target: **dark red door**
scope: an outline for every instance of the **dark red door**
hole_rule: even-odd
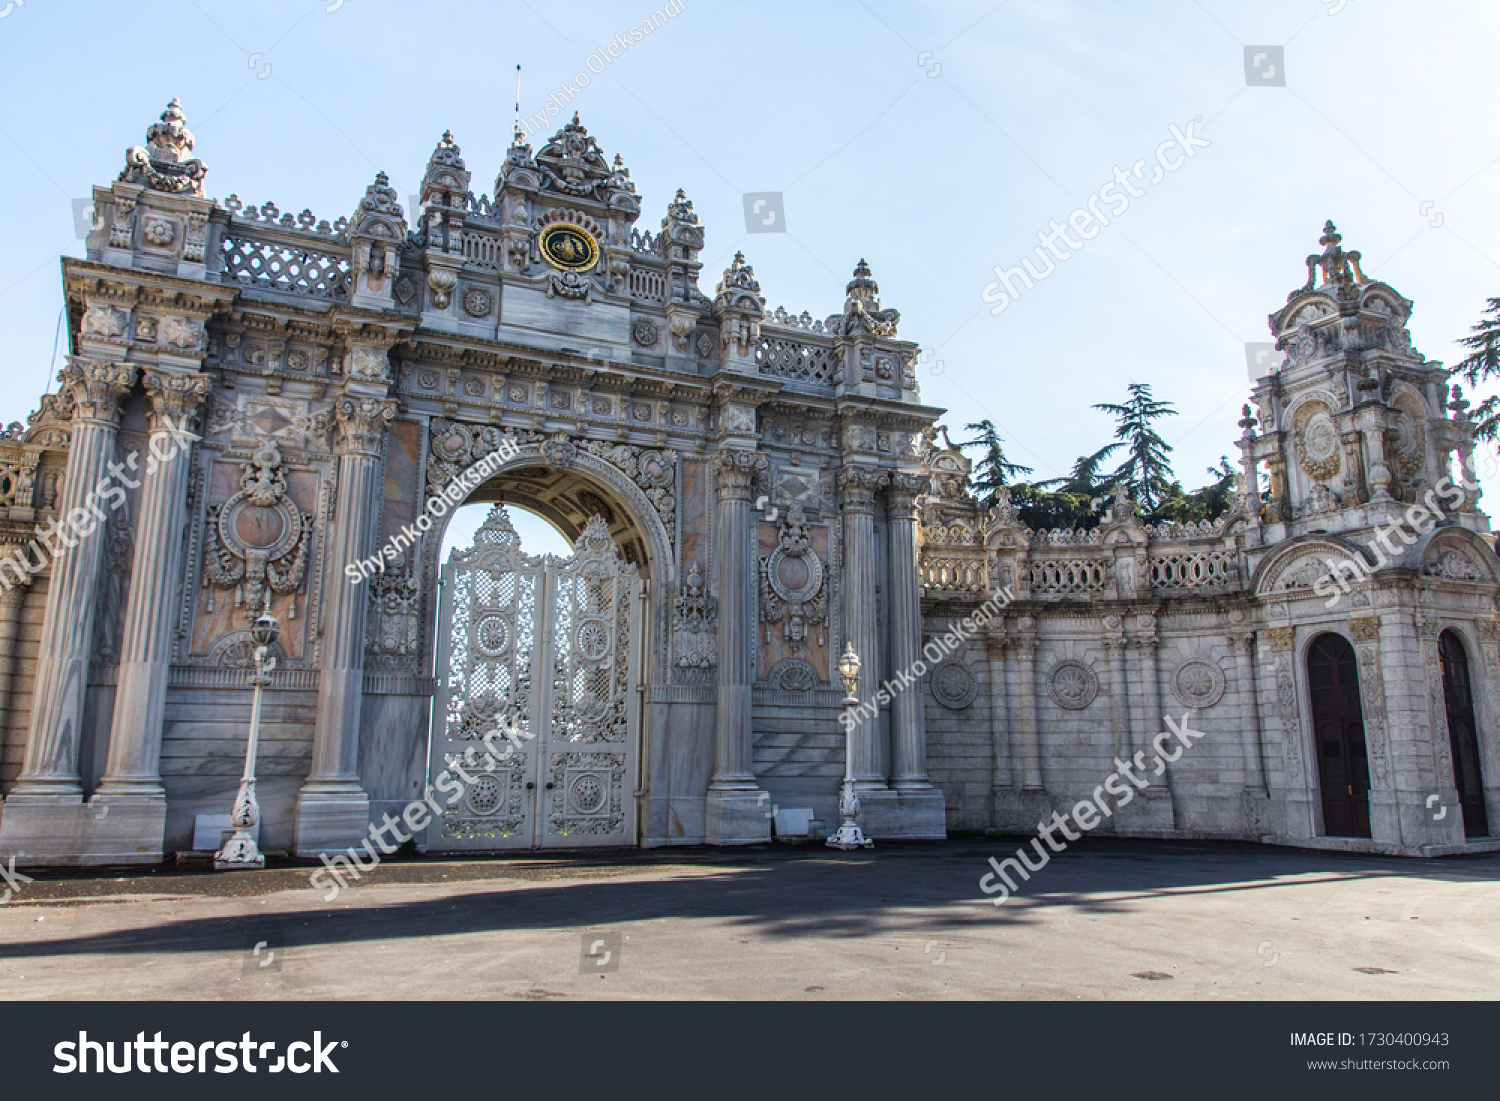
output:
[[[1481,776],[1478,741],[1467,656],[1461,640],[1451,631],[1444,631],[1439,639],[1447,718],[1454,776],[1464,820],[1465,835],[1471,838],[1489,836],[1483,786]]]
[[[1313,722],[1319,766],[1325,836],[1370,838],[1369,776],[1355,652],[1349,642],[1337,634],[1325,634],[1314,640],[1308,655],[1308,672],[1312,700]]]

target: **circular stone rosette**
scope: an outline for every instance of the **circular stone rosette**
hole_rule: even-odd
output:
[[[940,664],[931,674],[931,687],[934,698],[944,707],[951,710],[961,710],[970,706],[976,698],[979,686],[977,678],[967,666],[957,659],[951,659]]]
[[[1178,667],[1172,679],[1173,694],[1184,706],[1195,709],[1201,709],[1213,706],[1223,697],[1227,681],[1221,669],[1214,663],[1198,659],[1185,662]]]
[[[1049,694],[1058,706],[1071,710],[1081,710],[1088,707],[1097,696],[1099,687],[1097,675],[1085,663],[1070,660],[1062,662],[1055,666],[1049,678]]]

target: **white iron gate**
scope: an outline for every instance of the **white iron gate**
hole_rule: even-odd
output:
[[[637,833],[635,798],[639,659],[638,595],[641,583],[636,569],[623,560],[602,519],[590,518],[570,559],[525,555],[503,506],[494,506],[470,549],[453,551],[443,569],[438,666],[439,687],[430,758],[433,799],[444,811],[428,829],[429,850],[489,850],[634,844]],[[522,736],[512,755],[498,761],[483,748],[486,733],[512,723]],[[510,745],[502,731],[490,740],[497,749]]]

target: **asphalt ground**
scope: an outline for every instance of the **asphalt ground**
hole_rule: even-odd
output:
[[[1022,838],[969,837],[938,843],[883,844],[870,851],[843,854],[814,845],[522,855],[490,858],[390,857],[332,900],[308,881],[321,864],[283,861],[260,871],[226,873],[179,867],[36,872],[0,910],[0,999],[1062,999],[1492,999],[1500,995],[1500,854],[1415,860],[1221,843],[1088,840],[1069,846],[999,908],[978,887],[989,860],[1013,854]]]

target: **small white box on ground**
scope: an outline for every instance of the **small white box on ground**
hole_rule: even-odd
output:
[[[776,836],[783,837],[793,836],[804,837],[809,835],[815,812],[810,808],[796,808],[794,809],[778,809],[774,817],[774,831]]]
[[[195,825],[192,849],[196,851],[218,851],[222,846],[226,838],[233,832],[234,828],[229,814],[200,814],[195,816]],[[253,838],[259,843],[259,821],[251,830]]]

